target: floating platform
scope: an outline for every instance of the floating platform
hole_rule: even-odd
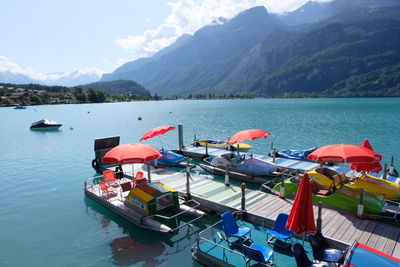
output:
[[[332,246],[339,249],[343,249],[354,242],[356,240],[386,253],[395,257],[400,257],[400,227],[393,226],[385,223],[369,219],[361,219],[349,212],[335,210],[327,208],[323,208],[322,217],[322,233],[328,240]],[[222,180],[211,175],[203,175],[199,173],[191,172],[189,191],[193,199],[200,203],[203,208],[212,211],[220,213],[227,211],[237,211],[242,209],[242,192],[240,187],[237,182],[231,181],[231,185],[225,185]],[[253,224],[264,227],[271,228],[276,220],[278,214],[282,212],[289,213],[291,209],[293,200],[287,199],[282,199],[274,195],[255,189],[246,188],[244,205],[246,220]],[[159,168],[157,169],[151,169],[151,179],[154,181],[159,181],[176,190],[182,195],[186,195],[187,191],[187,180],[186,173],[177,171],[170,169]],[[124,167],[124,171],[128,172],[133,169],[128,165]],[[315,219],[317,217],[318,207],[314,206]],[[141,167],[136,165],[134,169],[138,170]]]
[[[234,266],[241,267],[250,266],[244,262],[248,259],[243,253],[241,245],[234,243],[229,243],[218,233],[220,230],[216,224],[199,233],[199,241],[193,246],[192,251],[193,258],[198,262],[206,266]],[[272,255],[273,266],[296,266],[296,262],[293,254],[289,246],[285,247],[281,247],[276,245],[272,245],[266,242],[266,233],[268,229],[256,226],[241,220],[237,220],[238,227],[247,227],[251,229],[251,238],[252,242],[273,249],[273,257]],[[305,249],[308,253],[309,258],[312,259],[312,250],[310,245],[308,242],[304,242]],[[294,238],[292,238],[292,242],[302,243],[302,241]],[[251,261],[252,265],[256,263],[255,261]],[[278,240],[275,242],[279,243],[282,242]],[[253,266],[262,266],[260,264]]]

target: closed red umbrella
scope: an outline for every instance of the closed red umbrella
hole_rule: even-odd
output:
[[[106,153],[103,158],[103,162],[107,163],[120,164],[120,165],[124,164],[143,163],[156,159],[160,158],[162,156],[160,152],[155,148],[149,145],[145,144],[127,144],[121,145],[115,147]]]
[[[141,139],[138,141],[141,142],[142,140],[146,140],[161,134],[163,134],[167,132],[175,129],[175,127],[169,126],[161,126],[154,128],[145,133]]]
[[[265,138],[271,134],[267,132],[260,129],[251,129],[247,130],[241,131],[235,134],[232,137],[231,136],[227,142],[227,144],[233,144],[244,141],[248,140],[252,140],[260,138]]]
[[[300,185],[295,197],[291,211],[289,215],[288,220],[286,225],[286,229],[293,231],[299,235],[305,233],[315,234],[316,232],[313,209],[312,199],[311,186],[309,182],[309,178],[307,173],[305,173],[302,178]]]
[[[379,161],[374,161],[376,162],[368,163],[352,163],[350,166],[351,169],[356,171],[359,172],[364,171],[372,173],[377,173],[381,171],[383,169]],[[372,152],[373,150],[373,149],[371,145],[368,140],[369,139],[365,139],[362,144],[361,146],[371,150]]]
[[[322,147],[316,150],[306,157],[310,160],[315,160],[321,162],[327,162],[350,163],[360,162],[369,163],[379,161],[383,158],[381,155],[367,148],[360,146],[356,145],[344,144],[336,144],[334,145],[330,145]]]

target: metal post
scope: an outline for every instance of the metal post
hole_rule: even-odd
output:
[[[190,170],[188,166],[186,169],[186,193],[187,199],[191,199],[190,186],[190,174],[189,170]]]
[[[284,181],[283,176],[282,178],[280,188],[280,192],[279,197],[281,198],[285,198],[285,194]]]
[[[364,208],[363,201],[363,197],[364,189],[361,189],[360,192],[359,202],[357,210],[357,216],[361,217],[363,213]]]
[[[242,195],[241,200],[241,210],[244,211],[245,209],[245,201],[246,203],[245,196],[245,191],[246,187],[245,183],[242,183],[240,186]]]
[[[205,151],[206,156],[208,157],[208,142],[206,142]]]
[[[276,159],[276,152],[274,148],[272,154],[273,152],[273,163],[275,163]]]
[[[228,186],[229,186],[229,167],[227,164],[225,172],[225,185]]]
[[[178,125],[178,129],[179,145],[179,150],[182,151],[183,147],[183,125],[184,124],[180,123]]]
[[[387,178],[387,165],[385,162],[384,167],[384,172],[382,178],[384,180],[388,179]]]
[[[322,228],[322,204],[320,201],[318,204],[318,210],[317,225],[317,233],[321,234]]]
[[[146,162],[148,170],[148,182],[151,183],[151,179],[150,168],[150,162]]]

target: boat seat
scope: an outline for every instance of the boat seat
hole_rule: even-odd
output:
[[[123,192],[130,191],[132,189],[132,185],[131,182],[124,182],[126,183],[122,183],[120,184],[122,191]]]
[[[136,187],[141,186],[147,184],[147,182],[146,178],[142,177],[143,178],[139,178],[135,179],[135,185]]]
[[[321,189],[316,192],[317,195],[326,196],[330,194],[330,191],[327,189]]]

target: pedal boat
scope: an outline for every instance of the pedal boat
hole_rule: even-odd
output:
[[[210,140],[206,139],[208,140],[196,140],[192,142],[192,145],[198,147],[196,146],[201,146],[206,147],[226,150],[231,151],[247,152],[248,151],[252,148],[252,146],[244,143],[238,143],[233,145],[229,144],[226,143],[226,141],[214,140]]]
[[[364,189],[364,191],[377,194],[382,195],[383,198],[391,200],[400,200],[400,185],[390,181],[386,180],[364,173],[357,177],[348,177],[342,173],[340,174],[329,168],[319,167],[308,172],[310,179],[312,179],[319,184],[325,187],[334,186],[337,188],[342,186],[347,188],[358,189]]]
[[[125,177],[119,180],[119,182],[109,186],[115,188],[109,192],[102,190],[98,182],[101,176],[93,178],[91,184],[85,183],[84,192],[87,197],[102,205],[131,222],[142,228],[163,233],[173,233],[179,229],[192,223],[205,215],[205,213],[196,209],[200,204],[193,200],[184,200],[179,198],[177,191],[159,182],[153,183],[147,182],[145,178],[142,178],[135,183],[131,180]],[[182,216],[187,216],[191,218],[190,221],[179,224],[177,219]]]
[[[275,176],[274,171],[277,169],[275,164],[260,160],[256,158],[253,158],[251,154],[250,154],[228,152],[219,156],[209,157],[203,161],[208,164],[199,163],[199,166],[205,170],[214,174],[218,175],[223,176],[227,173],[229,177],[240,180],[248,182],[259,183],[265,183],[269,177]]]
[[[359,202],[360,202],[361,189],[346,186],[342,184],[337,187],[333,181],[330,183],[324,183],[315,176],[315,171],[308,172],[310,179],[312,191],[312,198],[314,203],[320,202],[335,209],[339,209],[346,210],[353,213],[357,212]],[[395,218],[399,213],[399,203],[387,200],[381,195],[366,191],[363,191],[363,198],[364,212],[366,216],[371,215],[371,217],[390,216],[387,218]],[[297,175],[293,177],[288,178],[283,181],[285,197],[294,198],[297,192],[301,179],[302,175]],[[281,186],[280,182],[273,187],[274,192],[280,192]],[[326,170],[334,172],[334,171],[326,168],[322,168]],[[320,175],[321,169],[320,172],[316,172]]]

